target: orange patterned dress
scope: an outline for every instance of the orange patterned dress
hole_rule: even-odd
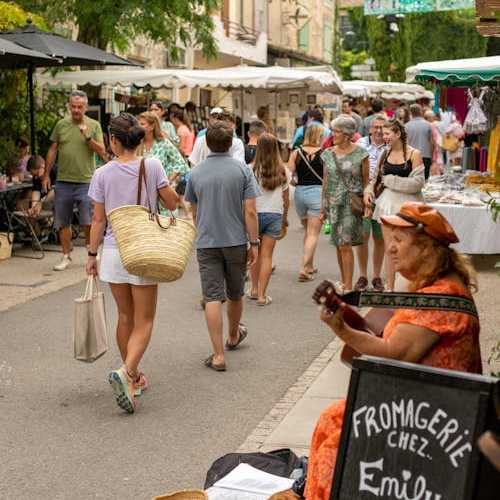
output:
[[[406,323],[428,328],[442,337],[424,357],[419,363],[433,367],[481,374],[481,359],[479,339],[479,319],[464,313],[409,309],[399,309],[384,328],[383,338],[389,338],[399,324]],[[312,438],[305,495],[306,500],[329,500],[337,453],[339,445],[346,403],[343,399],[331,405],[320,416]],[[464,286],[445,278],[437,281],[431,286],[418,290],[419,293],[435,293],[471,297]]]

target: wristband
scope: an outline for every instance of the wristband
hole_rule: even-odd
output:
[[[251,241],[249,242],[251,246],[260,246],[260,241],[258,240],[254,241]]]
[[[93,138],[90,136],[89,137],[85,137],[85,140],[87,143],[91,141],[90,140]]]
[[[91,252],[89,249],[88,254],[88,256],[91,257],[97,257],[98,253],[96,252]]]

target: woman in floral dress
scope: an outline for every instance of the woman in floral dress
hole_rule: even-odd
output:
[[[351,291],[353,287],[354,257],[352,247],[363,244],[363,214],[353,213],[350,197],[351,193],[362,197],[363,191],[369,180],[369,169],[368,154],[366,150],[352,142],[352,138],[356,130],[356,122],[349,115],[341,115],[331,123],[333,134],[333,147],[326,150],[322,155],[325,166],[325,176],[323,184],[321,220],[329,218],[332,226],[331,235],[331,242],[337,247],[337,256],[341,274],[341,283],[338,284],[339,292],[344,293]]]

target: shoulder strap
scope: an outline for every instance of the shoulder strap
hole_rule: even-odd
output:
[[[432,310],[464,313],[472,316],[478,318],[477,310],[473,300],[462,296],[450,294],[418,293],[392,293],[362,292],[357,299],[353,298],[357,303],[358,307],[367,307],[391,309],[409,309]],[[341,298],[350,304],[352,300],[346,300],[347,296]]]
[[[142,183],[144,179],[144,184],[146,192],[146,200],[148,209],[152,213],[147,186],[147,181],[145,165],[145,160],[146,159],[142,158],[140,163],[138,179],[137,200],[137,205],[141,205],[142,193]]]
[[[306,165],[314,176],[323,183],[323,181],[322,177],[319,176],[310,164],[306,156],[305,156],[301,147],[300,147],[297,149],[299,154],[305,163]]]

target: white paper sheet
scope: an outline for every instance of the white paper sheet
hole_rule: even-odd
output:
[[[210,488],[206,490],[209,500],[266,500],[273,494],[291,488],[294,481],[290,479],[280,477],[259,470],[247,464],[241,463],[227,475],[218,481]]]

